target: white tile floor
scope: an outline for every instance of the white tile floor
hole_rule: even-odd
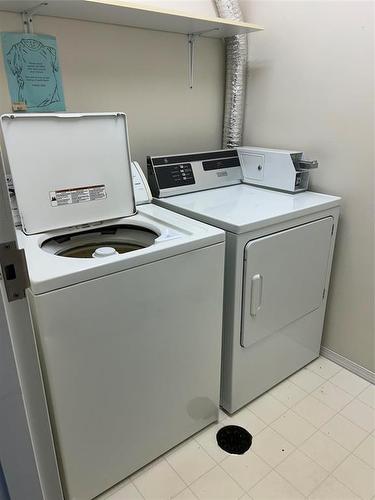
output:
[[[231,417],[220,411],[220,422],[207,428],[101,496],[99,500],[220,500],[300,499],[307,498],[314,500],[375,499],[375,387],[325,358],[319,358]],[[250,450],[241,456],[227,454],[217,446],[215,437],[218,429],[227,424],[243,425],[253,436],[253,444]]]

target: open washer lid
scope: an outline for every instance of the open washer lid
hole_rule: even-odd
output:
[[[19,210],[23,229],[26,234],[32,234],[60,228],[133,215],[135,211],[135,207],[131,173],[126,117],[124,113],[65,113],[63,114],[9,114],[1,116],[2,148],[6,167],[12,175]]]

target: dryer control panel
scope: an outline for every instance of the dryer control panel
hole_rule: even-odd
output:
[[[195,184],[195,180],[192,168],[191,163],[179,163],[181,164],[161,166],[157,168],[157,176],[160,187],[163,189],[182,186],[193,184]]]
[[[242,173],[238,153],[235,149],[222,150],[206,152],[164,156],[148,156],[147,160],[148,180],[153,196],[160,198],[170,196],[241,183]]]

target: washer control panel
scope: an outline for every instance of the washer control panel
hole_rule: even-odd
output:
[[[223,150],[206,152],[154,157],[148,156],[147,161],[148,180],[151,190],[154,197],[160,197],[170,196],[234,184],[241,182],[242,174],[238,153],[236,149]]]

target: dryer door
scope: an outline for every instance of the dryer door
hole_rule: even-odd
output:
[[[289,324],[320,307],[324,298],[327,269],[330,251],[333,225],[333,217],[322,219],[251,241],[245,246],[244,279],[242,314],[241,345],[247,347],[278,331]]]

